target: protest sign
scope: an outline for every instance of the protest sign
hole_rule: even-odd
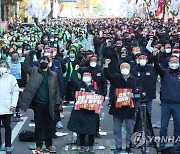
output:
[[[93,110],[96,112],[94,113],[100,114],[102,103],[103,105],[104,100],[104,96],[103,96],[89,92],[80,91],[76,91],[75,96],[75,101],[74,110],[78,110],[82,109]]]
[[[120,89],[115,89],[116,101],[116,106],[115,104],[116,108],[121,108],[123,106],[130,106],[132,109],[134,106],[133,99],[129,97],[129,94],[132,93],[132,89],[128,89],[118,88]]]

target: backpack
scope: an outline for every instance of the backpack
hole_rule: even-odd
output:
[[[20,141],[25,142],[34,142],[35,140],[35,133],[32,131],[27,130],[23,130],[19,135],[19,137]]]

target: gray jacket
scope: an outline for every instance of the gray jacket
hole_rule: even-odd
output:
[[[28,74],[30,74],[30,78],[23,92],[20,96],[19,101],[19,105],[22,110],[25,111],[29,108],[34,109],[34,100],[33,100],[36,93],[43,79],[42,71],[37,67],[35,67],[31,68],[28,62],[27,63],[25,62],[24,68],[25,68]],[[49,106],[49,111],[52,118],[53,120],[55,113],[56,105],[60,105],[61,103],[60,91],[59,89],[58,78],[57,74],[48,69],[49,81],[48,79],[49,89],[49,101],[50,99]],[[27,58],[28,60],[30,59],[28,58]]]

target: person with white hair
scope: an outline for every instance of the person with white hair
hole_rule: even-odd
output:
[[[136,89],[142,90],[141,89],[141,85],[138,79],[130,75],[130,73],[131,67],[129,63],[125,62],[123,62],[120,66],[120,73],[115,73],[113,76],[109,71],[108,66],[111,61],[110,59],[106,59],[104,67],[104,74],[107,79],[113,84],[113,88],[112,99],[112,103],[109,112],[109,114],[113,116],[113,134],[114,134],[116,150],[115,149],[114,154],[119,154],[122,150],[122,132],[121,132],[123,124],[125,121],[126,129],[126,151],[130,153],[130,142],[131,134],[133,133],[135,114],[135,110],[134,105],[135,107],[135,101],[134,96]]]

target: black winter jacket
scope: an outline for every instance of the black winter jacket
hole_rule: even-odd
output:
[[[133,93],[135,93],[136,88],[141,89],[141,85],[138,79],[132,76],[131,75],[127,80],[127,82],[122,75],[122,74],[117,73],[113,75],[110,74],[108,68],[104,68],[104,73],[106,78],[113,84],[114,92],[111,97],[112,97],[112,102],[109,113],[110,114],[114,116],[116,116],[122,119],[134,119],[135,117],[135,110],[134,108],[126,107],[116,108],[115,105],[115,89],[118,88],[129,88],[133,89]]]

